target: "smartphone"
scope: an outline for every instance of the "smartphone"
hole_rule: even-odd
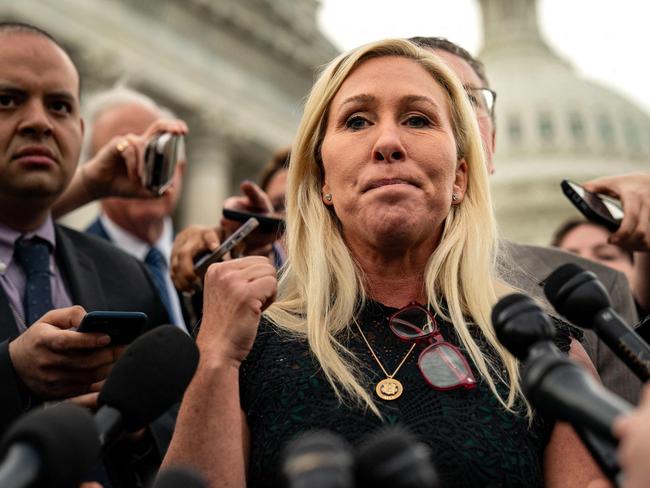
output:
[[[113,311],[93,311],[86,314],[78,328],[78,332],[97,332],[106,334],[111,337],[111,345],[125,345],[130,343],[142,333],[148,321],[148,317],[145,313],[139,312]]]
[[[244,240],[249,234],[259,226],[259,221],[255,218],[250,218],[231,235],[214,251],[207,254],[201,255],[195,258],[194,269],[195,273],[200,276],[204,275],[210,265],[214,263],[219,262],[223,259],[224,255],[233,249],[238,244]]]
[[[224,218],[240,222],[245,222],[252,217],[259,221],[259,231],[266,233],[272,233],[279,234],[284,231],[285,223],[284,219],[272,217],[271,216],[248,212],[224,208],[222,213]]]
[[[182,148],[184,141],[182,136],[165,132],[154,135],[147,143],[144,155],[144,163],[143,182],[144,186],[158,195],[162,195],[172,182],[175,170],[179,160],[179,156],[184,152]]]
[[[619,200],[603,195],[590,192],[577,183],[567,180],[563,180],[561,186],[564,193],[577,209],[589,220],[602,225],[612,232],[616,232],[619,228],[624,215],[622,206]]]

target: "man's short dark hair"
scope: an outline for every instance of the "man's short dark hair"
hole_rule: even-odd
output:
[[[407,39],[411,42],[419,46],[420,47],[435,50],[442,50],[459,57],[466,61],[472,68],[476,74],[481,80],[486,88],[490,87],[485,71],[484,64],[480,61],[472,56],[468,51],[456,44],[442,37],[414,37]]]
[[[0,24],[0,34],[25,33],[43,37],[52,42],[63,51],[70,60],[76,71],[79,81],[79,89],[81,92],[81,78],[79,70],[70,53],[56,38],[44,30],[31,24],[14,21],[2,21]]]

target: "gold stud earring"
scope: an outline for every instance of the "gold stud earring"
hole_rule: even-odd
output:
[[[457,202],[458,201],[458,197],[456,193],[452,193],[452,200],[453,202]]]
[[[326,193],[324,196],[324,197],[327,202],[331,202],[332,201],[332,197],[331,193]]]

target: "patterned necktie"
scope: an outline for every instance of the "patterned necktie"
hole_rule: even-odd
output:
[[[166,277],[168,273],[168,269],[166,261],[162,253],[155,247],[151,247],[145,258],[145,263],[148,267],[152,275],[162,301],[168,313],[169,318],[174,322],[173,317],[170,297],[167,290]]]
[[[14,258],[24,271],[26,276],[26,284],[23,302],[24,308],[25,324],[28,328],[47,312],[53,309],[51,282],[50,259],[50,247],[47,242],[39,238],[34,238],[29,240],[20,239],[15,242]]]

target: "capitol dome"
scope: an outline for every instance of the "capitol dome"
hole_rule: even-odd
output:
[[[549,47],[538,31],[537,0],[481,0],[485,38],[480,58],[485,64],[492,88],[498,93],[496,108],[497,140],[495,157],[496,173],[491,180],[498,220],[504,236],[521,242],[548,244],[552,231],[566,219],[580,216],[560,191],[560,181],[565,178],[583,181],[600,176],[648,170],[650,159],[650,116],[631,101],[610,89],[581,77],[572,66]]]

